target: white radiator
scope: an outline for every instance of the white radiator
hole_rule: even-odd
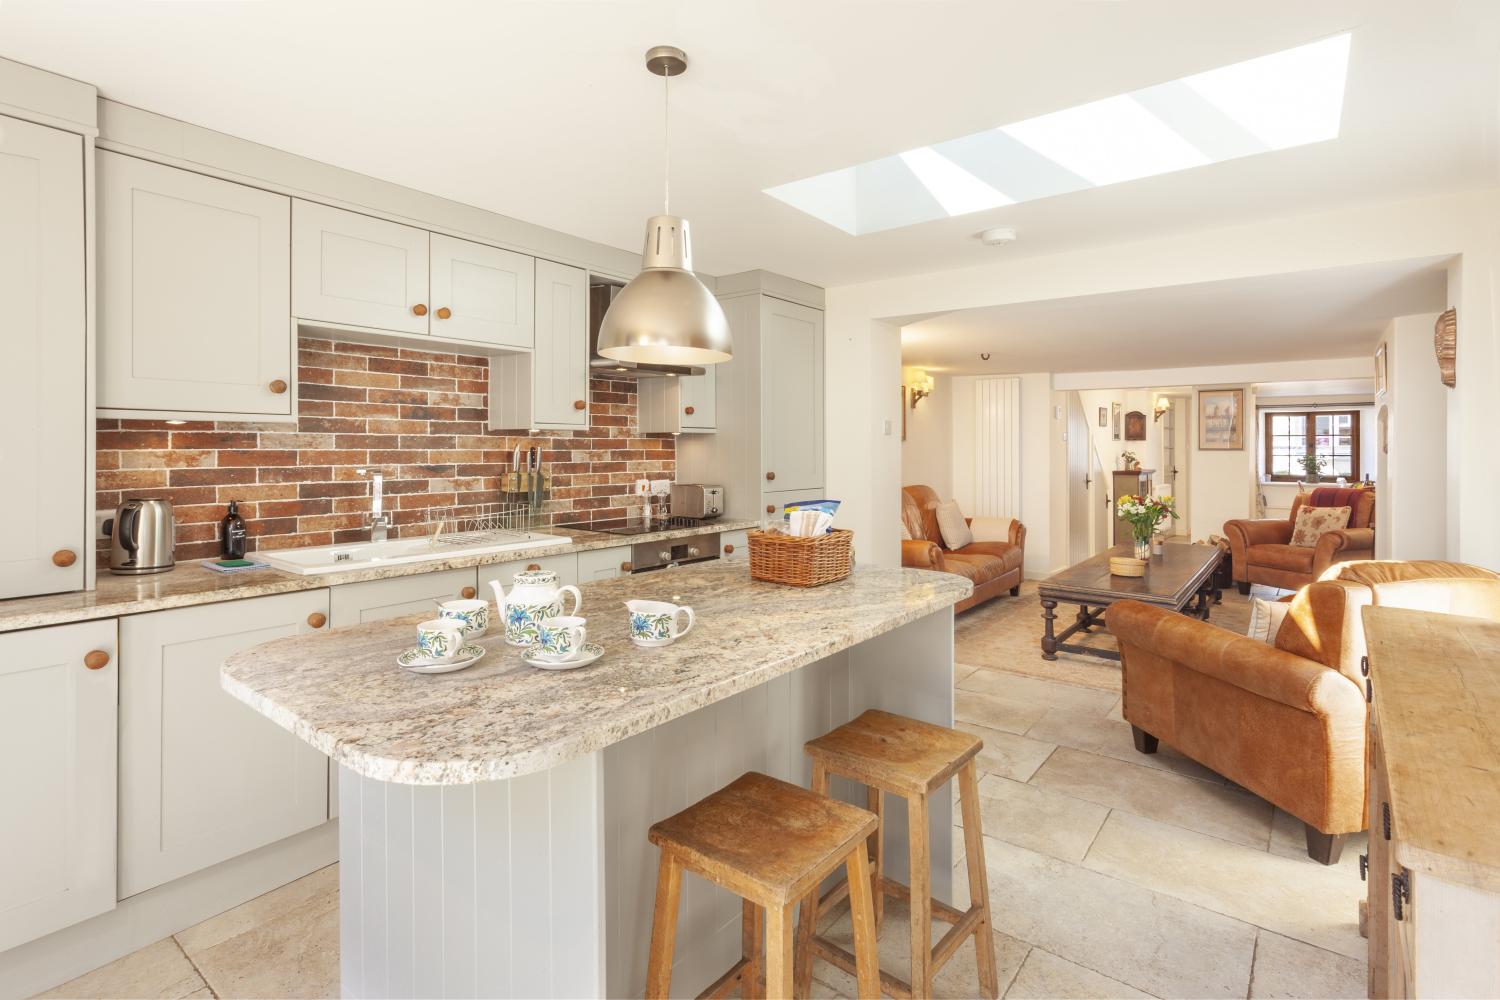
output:
[[[977,378],[975,385],[975,450],[974,461],[975,507],[971,516],[990,517],[1020,517],[1020,379],[1016,377]]]

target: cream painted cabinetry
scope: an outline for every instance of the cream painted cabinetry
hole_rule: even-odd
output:
[[[223,692],[218,671],[228,655],[280,637],[324,629],[330,605],[327,589],[147,613],[120,620],[122,672],[120,691],[119,891],[121,899],[321,824],[327,819],[327,762],[322,754]]]
[[[524,570],[533,569],[549,570],[557,574],[558,585],[571,584],[576,585],[580,582],[578,554],[571,552],[478,567],[479,589],[481,595],[494,602],[495,596],[491,583],[497,580],[504,592],[510,592],[515,574]],[[571,611],[571,600],[566,601],[566,607]]]
[[[748,533],[744,530],[721,533],[721,558],[727,561],[738,562],[748,562],[749,553],[748,544]]]
[[[577,553],[577,566],[576,579],[578,583],[586,583],[600,580],[613,579],[626,574],[631,552],[630,545],[615,548],[586,550]]]
[[[760,297],[762,458],[768,490],[820,491],[824,483],[823,412],[823,313],[817,309],[767,296]]]
[[[537,285],[536,264],[531,256],[434,233],[429,236],[431,304],[428,332],[432,336],[527,349],[534,343],[534,296]]]
[[[290,416],[293,411],[294,340],[290,301],[290,199],[285,196],[112,152],[97,152],[98,189],[99,331],[98,404],[104,411],[157,411],[256,416]]]
[[[641,377],[638,383],[638,418],[642,433],[670,433],[679,434],[713,432],[716,426],[718,365],[709,367],[705,374],[670,377]]]
[[[588,278],[585,270],[540,259],[536,260],[535,348],[532,352],[508,354],[492,358],[490,366],[490,429],[518,430],[535,429],[583,429],[589,425],[588,396],[589,366],[588,341]]]
[[[93,502],[88,457],[90,415],[86,395],[87,332],[85,253],[84,140],[77,135],[0,115],[0,300],[6,303],[0,339],[7,375],[5,391],[0,394],[0,452],[6,472],[6,487],[0,491],[0,599],[83,589],[85,565],[93,550],[86,523],[85,504]]]
[[[0,810],[0,952],[113,908],[116,901],[116,702],[120,671],[114,619],[0,634],[0,783],[5,803]]]
[[[428,335],[429,293],[429,234],[424,230],[298,199],[293,201],[292,279],[293,313],[298,319],[420,335]]]

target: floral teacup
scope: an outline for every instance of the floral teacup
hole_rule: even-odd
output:
[[[466,637],[482,637],[488,629],[490,618],[490,606],[488,601],[477,599],[460,599],[443,602],[439,605],[440,618],[453,620],[461,625]]]
[[[543,619],[538,626],[538,643],[532,650],[533,655],[540,659],[552,662],[562,662],[576,658],[582,652],[587,638],[586,619],[582,617],[559,615]]]
[[[691,607],[680,606],[666,602],[633,600],[625,603],[629,613],[629,623],[631,639],[637,646],[652,647],[665,646],[690,631],[696,621]],[[687,625],[679,630],[677,626],[678,617],[683,614],[687,615]]]
[[[453,619],[440,618],[423,622],[418,625],[418,642],[417,647],[421,655],[431,660],[445,660],[453,658],[462,646],[464,641],[464,633],[462,625]]]

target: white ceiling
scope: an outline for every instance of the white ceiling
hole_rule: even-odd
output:
[[[902,327],[902,364],[956,373],[1087,372],[1359,357],[1371,353],[1382,329],[1392,317],[1446,309],[1446,261],[1440,257],[987,307],[955,312]],[[982,351],[992,354],[988,363],[980,359]]]
[[[644,49],[665,42],[686,48],[693,67],[673,88],[674,208],[694,222],[700,268],[715,274],[762,266],[826,286],[981,263],[996,253],[1032,255],[1262,217],[1495,183],[1500,4],[1485,0],[1246,0],[1210,3],[1193,0],[822,0],[607,0],[396,2],[392,0],[261,0],[257,2],[161,2],[157,0],[3,0],[0,4],[0,54],[91,82],[107,97],[612,245],[637,248],[646,216],[660,210],[661,84],[641,67]],[[761,193],[766,187],[1279,50],[1352,27],[1354,34],[1342,135],[1334,141],[860,237],[849,236]],[[970,234],[997,223],[1015,225],[1021,239],[1004,251],[982,247]]]

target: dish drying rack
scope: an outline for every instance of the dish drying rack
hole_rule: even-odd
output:
[[[432,527],[429,534],[433,546],[468,546],[526,540],[532,532],[534,520],[532,504],[524,501],[510,501],[427,508],[424,521]]]

